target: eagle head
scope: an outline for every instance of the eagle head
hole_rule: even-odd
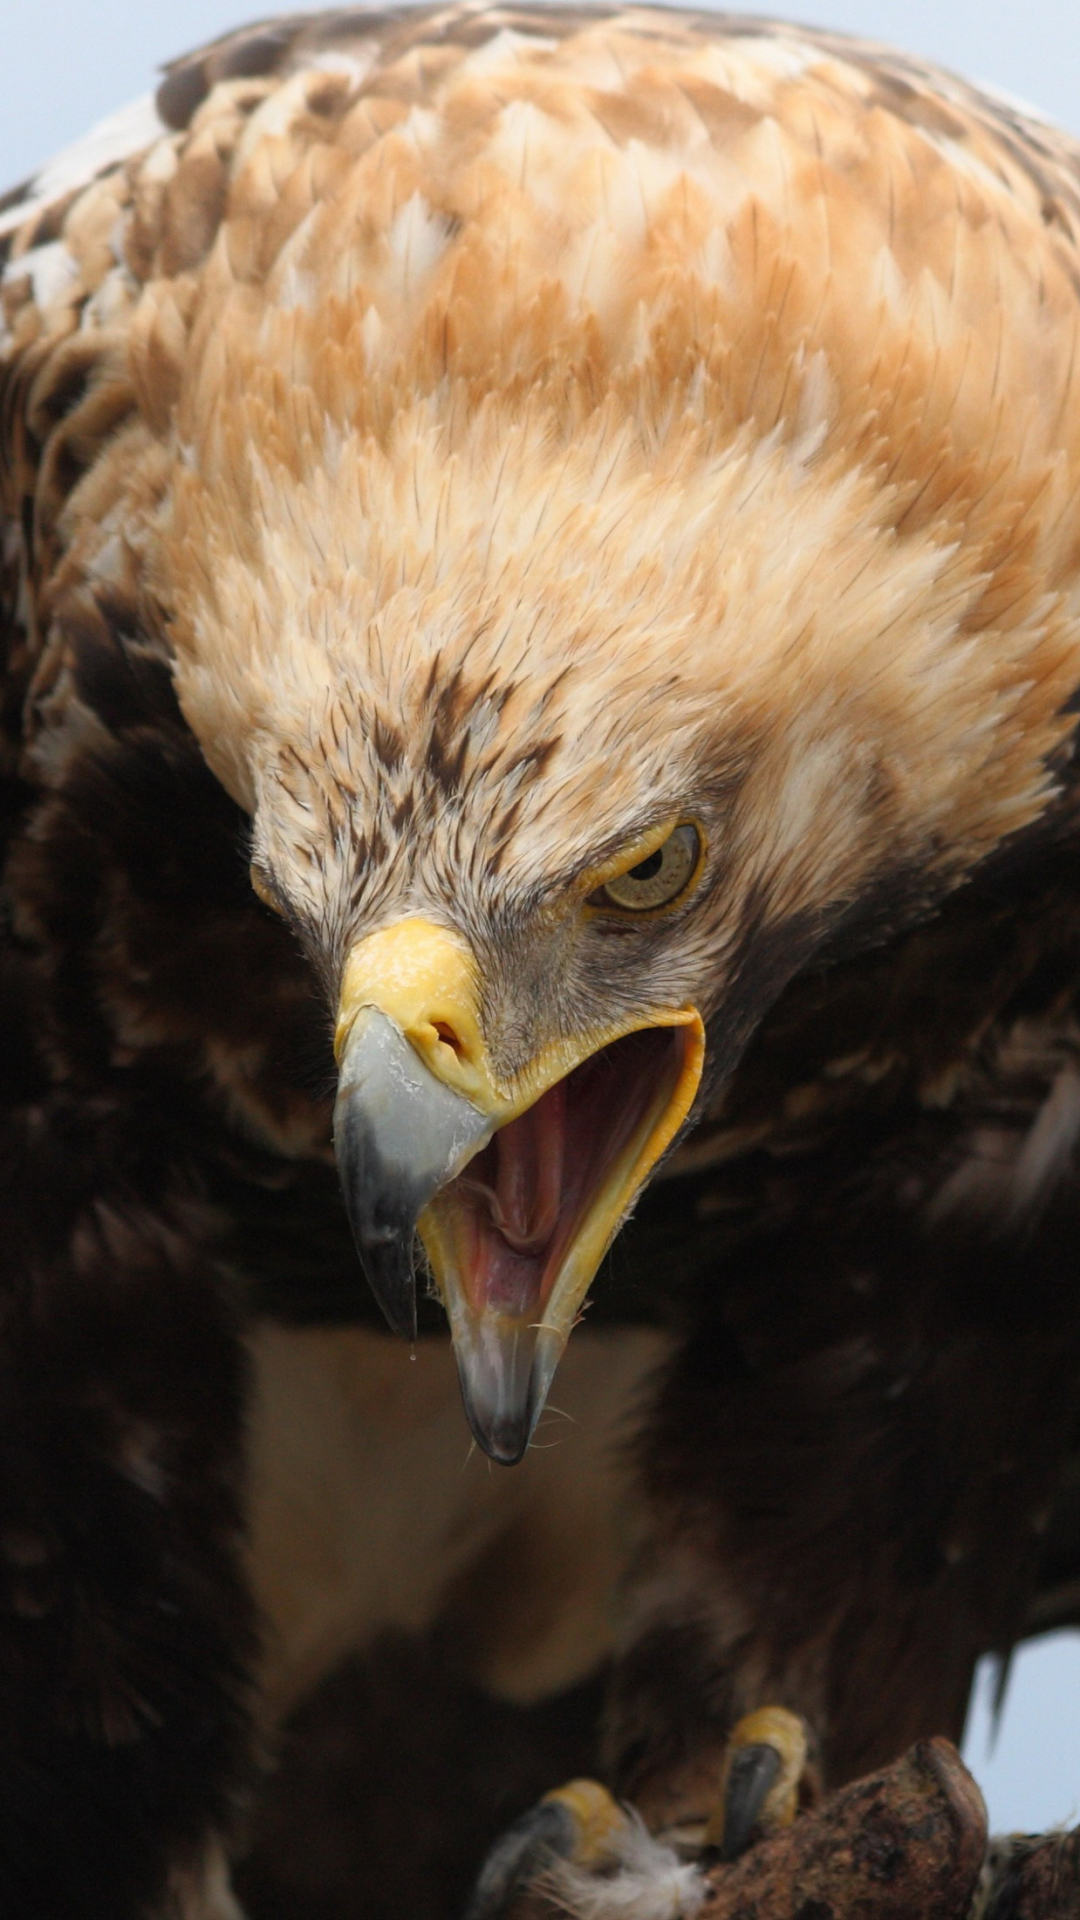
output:
[[[154,509],[153,579],[171,626],[179,698],[211,768],[252,817],[252,883],[294,926],[333,1005],[339,1080],[333,1138],[361,1261],[393,1327],[415,1328],[414,1238],[417,1230],[450,1320],[472,1431],[496,1460],[520,1458],[598,1264],[645,1182],[719,1093],[767,1009],[799,968],[873,940],[924,910],[1047,806],[1071,688],[1070,612],[1053,579],[1055,456],[1032,408],[1018,405],[1009,474],[984,436],[1004,348],[978,342],[964,313],[876,292],[857,248],[839,275],[822,220],[729,225],[723,273],[707,250],[708,219],[635,159],[651,214],[621,227],[585,193],[565,201],[569,237],[550,239],[543,155],[529,148],[537,198],[493,160],[482,194],[455,182],[443,149],[421,179],[411,146],[406,185],[393,190],[393,156],[356,214],[346,184],[313,208],[287,258],[241,275],[227,227],[186,310],[165,438],[174,456]],[[592,222],[605,241],[603,284],[575,264]],[[142,338],[162,357],[179,322],[146,314]],[[763,329],[765,285],[789,289]]]

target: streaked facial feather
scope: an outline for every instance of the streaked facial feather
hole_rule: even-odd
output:
[[[180,132],[76,200],[61,237],[84,292],[115,277],[138,413],[116,444],[124,472],[92,469],[63,506],[68,575],[92,579],[117,533],[169,625],[181,702],[214,771],[254,816],[256,852],[331,969],[358,931],[405,911],[450,915],[492,952],[543,935],[566,972],[563,1019],[577,1017],[588,991],[559,911],[578,872],[669,815],[703,820],[709,869],[691,909],[621,948],[612,993],[720,1004],[747,924],[825,926],[896,872],[945,889],[1048,807],[1077,677],[1077,172],[1073,149],[953,82],[840,40],[784,28],[727,29],[642,10],[537,35],[494,15],[492,33],[423,41],[423,18],[381,62],[353,36],[278,79],[219,83]],[[33,245],[18,236],[8,276],[10,323],[26,332]],[[98,260],[108,211],[112,253]]]

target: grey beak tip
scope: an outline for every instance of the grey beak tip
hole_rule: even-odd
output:
[[[536,1340],[535,1329],[519,1329],[507,1343],[481,1331],[479,1338],[455,1340],[462,1397],[469,1425],[478,1445],[494,1462],[509,1466],[519,1462],[527,1450],[546,1396],[546,1382],[536,1364]]]
[[[414,1247],[417,1217],[432,1195],[490,1130],[490,1119],[434,1078],[396,1024],[373,1008],[361,1011],[346,1044],[334,1117],[334,1142],[345,1203],[361,1265],[393,1331],[415,1339],[417,1323]]]
[[[392,1330],[415,1338],[416,1324],[416,1295],[413,1254],[416,1208],[406,1183],[390,1179],[379,1163],[369,1131],[360,1125],[354,1113],[340,1129],[336,1140],[344,1201],[355,1245],[365,1276]]]
[[[367,1281],[393,1332],[415,1340],[417,1326],[416,1286],[410,1245],[407,1249],[400,1242],[364,1243],[354,1232],[357,1248]]]
[[[495,1463],[510,1466],[518,1464],[527,1451],[534,1424],[530,1417],[510,1417],[488,1424],[477,1419],[466,1398],[465,1407],[470,1428],[477,1443],[485,1454]]]

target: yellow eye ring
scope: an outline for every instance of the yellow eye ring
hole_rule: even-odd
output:
[[[614,910],[624,914],[651,914],[670,908],[685,896],[699,875],[704,855],[703,839],[698,827],[689,821],[675,826],[660,843],[639,853],[633,864],[608,878],[588,896],[587,904],[594,908]]]

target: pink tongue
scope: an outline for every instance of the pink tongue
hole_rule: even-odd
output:
[[[521,1116],[505,1125],[460,1178],[460,1188],[482,1196],[490,1222],[506,1254],[533,1259],[546,1251],[558,1224],[565,1158],[566,1097],[564,1083],[558,1083]],[[490,1179],[477,1177],[482,1170]]]
[[[558,1221],[563,1172],[566,1089],[560,1081],[523,1114],[502,1128],[495,1137],[496,1179],[491,1201],[492,1220],[511,1248],[519,1254],[537,1255],[547,1247]]]

